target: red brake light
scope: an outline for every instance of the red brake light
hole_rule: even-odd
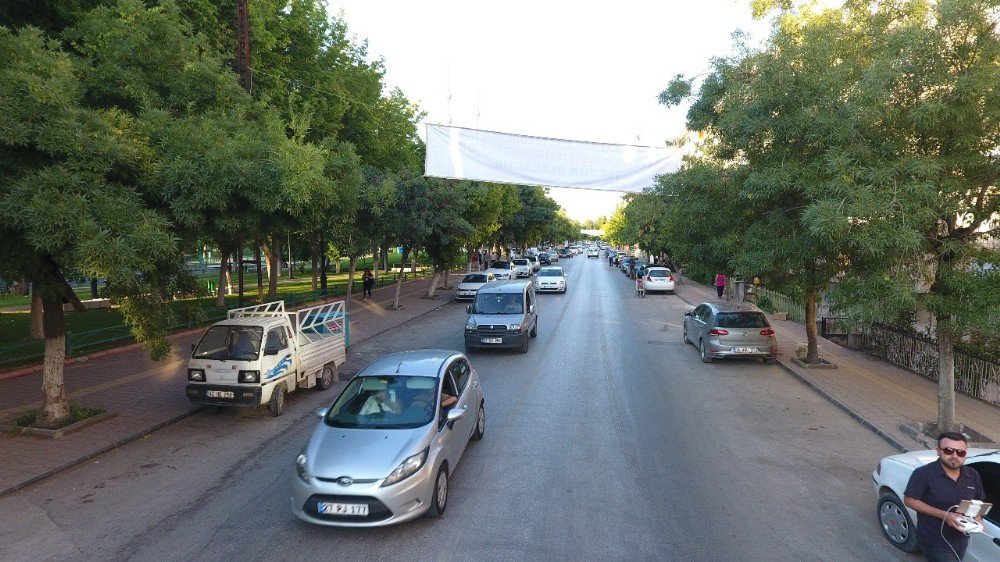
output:
[[[776,332],[772,329],[768,328],[767,329],[761,330],[760,335],[765,336],[774,336]]]
[[[708,331],[709,335],[718,335],[720,336],[727,335],[730,333],[726,330],[724,330],[715,328]]]
[[[673,274],[670,274],[669,276],[669,280],[673,282],[674,280],[675,282],[675,278]]]
[[[646,279],[648,281],[652,281],[651,277],[649,276],[647,276]]]

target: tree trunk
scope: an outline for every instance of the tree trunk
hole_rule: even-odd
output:
[[[314,294],[318,291],[319,245],[319,235],[316,231],[310,233],[311,262],[312,266],[312,290]]]
[[[224,286],[227,286],[229,263],[228,253],[222,252],[219,274],[218,285],[216,291],[216,307],[226,307]]]
[[[404,247],[403,250],[400,272],[397,278],[393,303],[392,302],[391,309],[397,310],[401,308],[399,302],[404,269],[402,266],[409,254],[409,249]]]
[[[66,345],[65,338],[66,334],[62,299],[55,290],[42,297],[43,311],[43,326],[45,345],[42,379],[43,402],[41,410],[41,424],[51,427],[68,418],[69,414],[69,405],[65,395],[64,372]]]
[[[818,332],[816,320],[817,301],[817,290],[811,289],[806,293],[805,313],[805,317],[807,340],[807,350],[806,363],[812,364],[820,362],[818,350]]]
[[[98,290],[98,280],[95,276],[90,279],[90,295],[92,299],[96,299],[99,297]]]
[[[948,331],[951,317],[936,316],[936,332],[938,344],[938,374],[939,378],[938,399],[938,430],[942,432],[949,431],[957,431],[958,427],[955,415],[954,336]]]
[[[29,293],[29,280],[22,278],[19,284],[17,284],[13,294],[21,296],[27,296]]]
[[[349,259],[349,271],[346,289],[345,307],[351,302],[353,291],[353,283],[356,270],[357,256],[351,256]]]
[[[29,322],[29,337],[32,339],[44,339],[43,322],[43,303],[36,283],[32,291],[32,295]]]
[[[261,252],[261,240],[259,236],[255,240],[255,264],[257,272],[257,290],[258,302],[262,304],[265,302],[265,294],[263,288],[263,272]]]
[[[225,272],[226,295],[230,296],[234,294],[234,291],[232,275],[232,264],[231,260],[227,260]]]
[[[373,253],[373,274],[376,279],[379,277],[381,260],[380,253],[380,248],[376,247]]]
[[[321,232],[320,237],[320,294],[324,296],[328,295],[328,273],[329,259],[327,256],[325,236]]]
[[[437,281],[439,277],[439,273],[435,270],[431,277],[430,282],[427,289],[426,298],[431,299],[435,297],[437,288]]]
[[[280,275],[280,246],[273,244],[274,239],[272,236],[272,244],[264,244],[263,248],[268,270],[268,298],[277,298],[277,293],[278,276]]]
[[[443,275],[444,275],[444,281],[443,288],[447,290],[449,290],[452,288],[449,284],[450,278],[450,270],[449,268],[445,268]]]

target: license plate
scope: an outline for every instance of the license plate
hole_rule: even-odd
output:
[[[503,338],[482,338],[480,343],[491,344],[499,344],[503,342]]]
[[[758,352],[758,349],[754,347],[734,347],[733,350],[734,353],[754,353]]]
[[[369,506],[366,504],[340,503],[318,502],[318,510],[319,514],[332,515],[361,516],[365,516],[369,515]]]
[[[235,391],[206,390],[206,397],[213,398],[220,398],[231,399],[235,398]]]

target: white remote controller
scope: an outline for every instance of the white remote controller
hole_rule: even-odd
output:
[[[968,534],[975,532],[983,532],[986,530],[984,528],[976,519],[967,517],[960,517],[959,522],[962,531]]]

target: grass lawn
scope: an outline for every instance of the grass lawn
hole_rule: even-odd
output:
[[[68,356],[79,355],[132,342],[132,338],[118,309],[93,309],[84,313],[70,312],[66,314]],[[0,368],[8,368],[40,361],[44,350],[43,340],[28,339],[30,314],[26,310],[15,312],[0,312]],[[227,309],[238,306],[238,295],[226,295],[226,307],[218,308],[214,296],[203,296],[177,300],[171,303],[176,321],[169,331],[179,331],[219,320],[225,317]],[[292,307],[322,299],[322,296],[312,290],[311,272],[307,272],[290,280],[287,276],[279,279],[277,300],[285,300],[287,306]],[[328,295],[346,295],[348,273],[345,266],[340,274],[328,273]],[[244,307],[258,303],[256,274],[244,274]],[[396,282],[396,274],[380,272],[378,287]],[[365,266],[359,265],[355,278],[355,292],[360,292],[360,271],[371,264],[370,257]],[[201,276],[198,281],[206,286],[209,280],[217,282],[217,276]],[[0,301],[0,306],[15,306],[8,300],[12,295],[5,295]],[[89,298],[89,287],[84,287],[85,298]],[[429,271],[418,269],[418,277]],[[267,292],[267,280],[265,276],[263,291]],[[25,299],[25,305],[31,305],[27,297],[17,297]]]

